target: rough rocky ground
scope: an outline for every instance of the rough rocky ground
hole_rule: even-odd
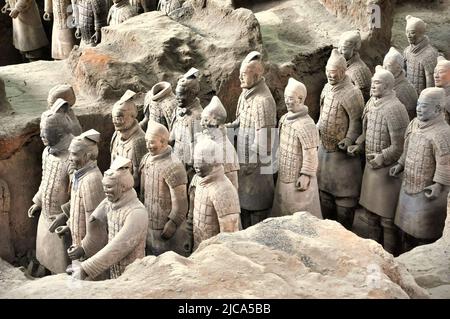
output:
[[[234,234],[222,234],[202,243],[197,251],[187,259],[170,252],[157,257],[149,256],[132,264],[119,279],[100,282],[81,282],[63,274],[28,281],[19,270],[13,269],[4,263],[0,263],[0,298],[429,298],[428,292],[416,284],[410,273],[379,245],[372,241],[363,239],[346,230],[339,224],[333,221],[322,221],[305,212],[291,216],[267,220],[253,227]]]

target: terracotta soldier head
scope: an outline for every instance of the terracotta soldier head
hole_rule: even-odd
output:
[[[100,133],[93,129],[92,129],[85,132],[80,135],[73,138],[69,147],[69,160],[73,169],[78,170],[84,167],[89,163],[97,161],[98,153],[98,143],[100,140]]]
[[[445,87],[450,87],[450,61],[441,56],[440,55],[437,59],[437,63],[436,67],[434,71],[434,78],[436,87],[447,88]]]
[[[225,124],[227,116],[227,113],[225,108],[217,96],[213,96],[210,102],[204,109],[201,114],[201,124],[204,129],[209,128],[217,128]]]
[[[395,77],[399,76],[403,71],[404,69],[404,58],[402,54],[396,49],[392,46],[386,55],[383,62],[383,68],[391,72],[394,76]]]
[[[194,102],[198,95],[200,91],[200,86],[198,78],[198,70],[192,67],[187,73],[182,76],[179,80],[175,91],[178,107],[182,108],[186,108],[190,106]]]
[[[149,121],[147,129],[145,136],[147,148],[152,156],[160,154],[166,150],[168,146],[169,136],[169,132],[165,126],[157,122],[153,121]]]
[[[114,126],[116,131],[124,132],[130,129],[134,124],[138,115],[138,111],[136,106],[132,99],[136,93],[132,91],[128,90],[122,97],[121,99],[114,104],[112,111],[112,118]]]
[[[441,115],[441,109],[443,105],[445,96],[445,91],[441,88],[431,87],[433,88],[427,88],[422,91],[419,97],[416,110],[417,114],[417,117],[420,121],[425,122],[432,120]]]
[[[326,73],[329,85],[335,85],[341,82],[345,78],[346,74],[347,67],[347,63],[343,55],[341,55],[337,49],[333,49],[330,57],[327,63],[326,68]]]
[[[48,104],[48,108],[50,109],[58,98],[61,98],[68,102],[69,106],[73,106],[76,102],[76,98],[75,93],[72,86],[68,84],[59,84],[50,89],[47,100]]]
[[[375,70],[375,74],[372,78],[371,90],[370,92],[371,96],[376,98],[380,98],[387,95],[393,91],[395,80],[393,74],[389,71],[378,65]]]
[[[48,110],[43,113],[41,117],[40,128],[40,134],[42,141],[44,145],[52,147],[57,145],[62,139],[71,133],[69,124],[65,115],[65,114],[52,111],[53,110]]]
[[[307,91],[306,86],[302,83],[292,78],[289,78],[288,83],[285,89],[284,94],[285,103],[287,108],[288,112],[297,113],[306,106],[303,105],[307,95]]]
[[[406,34],[408,41],[411,45],[415,45],[419,43],[424,39],[426,31],[427,24],[422,20],[418,18],[409,15],[405,17],[407,22],[406,25]]]
[[[254,86],[261,80],[264,73],[264,66],[263,66],[261,53],[255,51],[251,51],[241,63],[240,72],[240,76],[241,88],[248,89],[252,88]]]
[[[110,169],[108,169],[105,173],[102,181],[103,189],[107,199],[112,203],[117,202],[121,198],[123,194],[132,189],[134,185],[134,179],[131,170],[132,164],[130,160],[120,156],[118,156],[111,165]]]
[[[360,50],[361,46],[361,36],[359,30],[354,30],[356,31],[350,31],[343,33],[340,39],[339,43],[339,47],[338,49],[339,53],[343,55],[346,60],[350,60],[354,55],[354,54]]]
[[[196,145],[194,151],[194,169],[198,176],[203,177],[208,176],[216,168],[221,165],[221,161],[220,156],[221,150],[219,145],[214,141],[208,138],[202,138]]]

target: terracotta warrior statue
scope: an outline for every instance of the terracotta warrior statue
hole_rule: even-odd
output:
[[[64,220],[68,220],[67,226],[63,226],[62,224],[55,221],[52,225],[58,235],[68,232],[71,236],[72,240],[72,245],[69,249],[70,252],[73,247],[80,246],[82,241],[86,234],[90,215],[105,197],[103,190],[102,181],[103,177],[97,165],[98,149],[98,143],[100,139],[100,133],[92,129],[74,137],[69,147],[69,158],[70,164],[74,172],[72,181],[69,207],[63,207],[63,211],[57,219]]]
[[[383,62],[383,68],[387,70],[393,74],[395,79],[394,90],[397,97],[400,101],[406,108],[410,120],[416,117],[416,111],[417,101],[418,97],[417,92],[414,87],[405,76],[404,65],[404,58],[402,54],[394,48],[392,46],[389,51],[386,55]]]
[[[144,101],[144,119],[140,123],[141,127],[145,130],[147,128],[147,124],[149,120],[155,121],[162,124],[170,131],[171,131],[177,105],[177,101],[174,92],[173,94],[171,83],[163,81],[158,83],[154,85],[151,89],[146,95]]]
[[[445,92],[445,101],[443,109],[444,116],[448,124],[450,124],[450,61],[445,59],[444,57],[439,56],[437,59],[437,64],[434,73],[434,78],[436,87],[444,88]]]
[[[348,147],[349,153],[357,155],[365,153],[366,163],[362,183],[361,194],[359,203],[364,207],[367,215],[369,238],[381,243],[388,252],[395,254],[397,246],[397,232],[394,222],[395,211],[401,184],[399,179],[392,178],[389,174],[389,170],[399,159],[403,151],[405,131],[409,123],[409,119],[407,111],[394,92],[395,79],[392,73],[377,65],[376,72],[372,78],[371,97],[363,111],[363,127],[362,134],[356,141],[356,145]]]
[[[54,106],[57,99],[62,99],[67,102],[57,106],[63,107],[64,114],[66,114],[72,134],[76,137],[82,133],[82,129],[81,125],[72,108],[76,102],[76,98],[75,93],[72,86],[68,84],[59,84],[50,89],[47,99],[48,109],[50,109]]]
[[[169,136],[169,132],[165,126],[159,123],[153,121],[149,121],[146,135],[147,147],[149,151],[143,158],[140,165],[139,173],[141,181],[140,198],[147,210],[149,223],[148,224],[147,243],[146,248],[147,254],[159,255],[167,251],[174,251],[181,255],[185,255],[183,235],[180,226],[186,218],[188,210],[187,187],[187,175],[183,164],[176,156],[172,154],[172,148],[168,144]]]
[[[128,90],[119,101],[114,104],[112,111],[112,119],[115,129],[115,131],[112,137],[110,149],[111,153],[111,164],[117,156],[122,156],[131,160],[132,164],[132,173],[135,180],[135,188],[138,189],[139,185],[138,169],[143,156],[147,153],[147,149],[145,139],[145,133],[139,125],[138,121],[136,120],[138,113],[137,107],[132,100],[135,94],[133,91]]]
[[[372,73],[365,63],[360,57],[359,51],[361,47],[361,36],[359,31],[349,31],[342,34],[339,43],[339,52],[343,55],[347,62],[347,73],[354,85],[360,89],[366,102],[370,97],[370,89]]]
[[[420,93],[417,109],[417,118],[411,121],[406,131],[404,151],[397,164],[391,168],[390,175],[397,176],[403,171],[403,181],[399,197],[395,218],[395,224],[402,230],[402,252],[406,251],[418,245],[430,243],[441,237],[446,216],[447,195],[450,189],[450,127],[445,121],[441,110],[445,94],[443,88],[426,88]]]
[[[68,9],[71,4],[71,0],[45,0],[43,20],[50,21],[53,14],[54,19],[52,33],[52,58],[56,60],[66,59],[69,55],[75,43],[75,39],[74,34],[68,19],[71,18],[69,14]]]
[[[20,51],[23,56],[30,61],[34,61],[40,59],[43,53],[43,48],[47,46],[49,43],[42,24],[38,7],[35,0],[6,0],[6,4],[1,10],[2,13],[7,14],[9,10],[9,15],[13,20],[13,44],[16,49]]]
[[[111,165],[110,169],[105,172],[102,182],[106,197],[93,212],[89,219],[89,223],[102,225],[107,232],[108,240],[107,244],[91,257],[88,253],[98,248],[98,244],[95,239],[102,236],[90,233],[90,228],[80,247],[75,245],[69,254],[75,260],[79,255],[89,257],[81,263],[79,268],[74,268],[73,276],[80,279],[96,279],[105,272],[109,270],[109,277],[113,279],[117,278],[124,272],[125,268],[136,260],[145,256],[145,250],[148,222],[148,217],[145,207],[139,200],[136,192],[133,188],[134,180],[130,170],[133,165],[129,159],[119,156]]]
[[[307,94],[307,90],[304,84],[290,77],[284,93],[285,102],[288,112],[280,120],[279,127],[280,133],[280,143],[278,153],[278,179],[275,191],[275,196],[271,216],[278,216],[289,215],[301,211],[307,211],[319,218],[322,218],[319,196],[319,192],[317,180],[319,133],[317,128],[313,120],[308,114],[308,107],[304,104]]]
[[[53,273],[64,273],[68,264],[68,257],[66,251],[66,241],[62,241],[50,228],[57,217],[61,212],[61,206],[69,201],[70,194],[69,185],[70,178],[69,176],[70,168],[69,153],[68,148],[72,140],[73,136],[70,131],[69,124],[65,115],[61,113],[54,113],[51,109],[42,113],[40,126],[41,130],[41,138],[45,147],[42,157],[42,180],[38,191],[33,198],[33,204],[28,211],[28,215],[31,219],[41,210],[38,225],[36,243],[36,257],[40,264],[49,270]]]
[[[8,111],[11,111],[12,109],[11,105],[7,98],[6,93],[5,84],[2,78],[0,78],[0,113]]]
[[[193,207],[190,212],[187,220],[193,224],[193,249],[195,250],[202,241],[212,237],[222,232],[232,232],[239,231],[241,227],[239,199],[236,189],[231,182],[225,175],[222,163],[221,152],[222,146],[210,139],[205,138],[196,144],[194,152],[194,167],[196,173],[200,178],[195,190],[195,198]]]
[[[193,150],[196,142],[195,139],[197,133],[201,132],[200,119],[201,121],[201,114],[203,110],[198,97],[200,90],[200,85],[197,78],[198,74],[198,69],[192,68],[177,82],[176,93],[177,107],[170,137],[170,142],[173,147],[175,155],[185,164],[189,181],[191,180],[194,174],[193,167]]]
[[[106,21],[109,9],[105,0],[72,0],[73,14],[76,27],[75,38],[81,39],[80,46],[95,46],[101,42],[101,28],[107,25]]]
[[[209,104],[206,106],[201,115],[201,125],[204,130],[200,133],[201,137],[210,138],[222,146],[223,151],[222,155],[223,159],[222,163],[224,167],[225,174],[235,187],[238,190],[238,172],[240,168],[238,155],[233,145],[230,141],[227,134],[227,129],[225,128],[225,124],[227,117],[227,113],[225,108],[217,96],[213,96]]]
[[[349,230],[352,226],[355,206],[357,206],[362,176],[362,170],[360,158],[354,157],[347,153],[348,147],[354,144],[361,133],[361,117],[364,106],[364,99],[359,89],[352,84],[350,78],[346,73],[347,63],[345,58],[334,48],[326,66],[326,71],[328,82],[321,93],[320,104],[320,116],[318,125],[321,141],[319,148],[319,158],[318,179],[321,201],[321,209],[324,218],[335,218]]]
[[[272,131],[276,126],[276,104],[263,76],[264,68],[261,53],[254,51],[247,55],[241,64],[240,71],[240,79],[242,91],[238,101],[235,121],[226,125],[230,128],[238,129],[237,148],[240,164],[239,179],[239,194],[242,224],[244,228],[254,225],[268,217],[273,201],[274,192],[273,169],[268,166],[271,161]]]
[[[149,12],[150,10],[150,9],[147,3],[148,0],[128,0],[133,9],[136,15],[144,12]]]
[[[428,87],[432,87],[435,85],[433,75],[437,60],[438,52],[430,43],[429,38],[425,35],[427,24],[422,20],[408,15],[406,18],[406,34],[408,41],[411,44],[404,50],[404,54],[406,65],[406,76],[415,88],[418,95],[424,89]]]
[[[136,15],[137,15],[137,13],[133,7],[129,2],[128,0],[113,0],[114,4],[109,10],[109,12],[107,18],[107,24],[110,25],[117,25]]]

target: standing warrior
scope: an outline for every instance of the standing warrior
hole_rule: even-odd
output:
[[[361,162],[359,158],[350,156],[347,152],[347,148],[354,143],[361,133],[361,117],[364,106],[364,100],[360,90],[354,86],[346,72],[347,60],[334,48],[326,67],[328,82],[323,89],[320,102],[321,108],[318,125],[321,141],[319,148],[319,160],[318,179],[321,201],[321,208],[324,218],[333,218],[337,215],[337,220],[349,230],[352,226],[355,206],[357,206],[362,176]]]
[[[170,141],[173,146],[175,155],[185,164],[189,181],[191,180],[194,174],[193,167],[193,153],[195,142],[196,134],[201,132],[200,120],[203,109],[200,104],[200,101],[198,97],[200,90],[200,85],[197,78],[198,70],[192,67],[178,82],[176,89],[176,93],[177,107],[170,137]]]
[[[304,84],[292,78],[290,78],[284,92],[285,102],[288,112],[280,120],[279,126],[280,134],[280,144],[278,154],[279,172],[278,179],[275,191],[275,196],[271,216],[280,216],[292,214],[299,211],[307,211],[319,218],[322,218],[316,172],[318,167],[318,158],[319,132],[313,120],[308,114],[308,107],[304,104],[307,94],[307,90]]]
[[[404,65],[404,58],[402,54],[394,48],[392,46],[389,51],[386,55],[383,62],[383,68],[392,73],[395,79],[394,90],[397,97],[400,101],[406,108],[410,120],[416,117],[416,109],[418,96],[416,91],[414,87],[405,76]]]
[[[222,146],[222,163],[224,167],[225,174],[235,187],[238,190],[238,182],[239,160],[235,148],[228,138],[226,129],[224,125],[227,117],[227,113],[225,108],[217,96],[213,96],[209,104],[206,106],[201,115],[201,125],[203,130],[200,136],[214,140],[217,143]]]
[[[106,197],[91,214],[89,223],[98,223],[107,229],[108,237],[108,243],[91,257],[82,262],[79,268],[75,270],[74,276],[81,279],[89,278],[95,279],[109,269],[109,277],[113,279],[117,278],[124,272],[125,268],[136,260],[145,256],[145,249],[148,221],[148,216],[144,206],[139,200],[136,192],[133,188],[134,180],[130,170],[132,165],[130,160],[119,156],[105,173],[102,182]],[[91,240],[91,235],[96,238],[95,234],[90,234],[88,228],[88,233],[80,246],[72,248],[74,252],[91,252],[93,246],[95,250],[99,244]]]
[[[53,273],[64,273],[68,264],[68,258],[64,242],[50,228],[55,219],[61,212],[61,206],[69,201],[69,183],[70,179],[69,175],[70,165],[68,148],[74,135],[70,134],[70,128],[65,115],[48,110],[42,114],[40,126],[41,128],[41,138],[45,147],[42,157],[42,180],[38,191],[33,198],[33,204],[28,211],[28,215],[31,219],[39,211],[41,211],[38,224],[36,244],[36,257],[40,264],[45,267]]]
[[[132,172],[135,182],[135,188],[138,189],[139,183],[138,168],[143,157],[147,152],[145,137],[145,133],[140,126],[137,120],[138,111],[136,105],[131,99],[134,97],[135,93],[129,90],[128,90],[119,101],[114,104],[112,111],[112,119],[115,129],[115,131],[112,137],[110,149],[111,153],[111,164],[117,156],[121,156],[130,159],[132,163]]]
[[[64,211],[57,219],[68,219],[67,226],[62,226],[63,223],[53,224],[54,228],[61,225],[55,231],[60,235],[66,232],[70,232],[72,239],[72,247],[80,246],[83,239],[86,235],[90,215],[105,197],[102,184],[102,175],[97,165],[98,149],[98,143],[100,139],[100,133],[92,129],[81,134],[80,136],[74,137],[69,147],[69,159],[71,167],[74,171],[71,190],[69,214]]]
[[[48,109],[52,108],[55,104],[56,100],[60,98],[67,102],[59,106],[64,108],[63,112],[64,111],[67,117],[71,131],[74,136],[78,136],[82,133],[82,129],[81,125],[72,108],[76,101],[76,97],[73,89],[71,85],[67,84],[60,84],[55,86],[49,91],[47,100],[48,104]]]
[[[239,173],[239,194],[242,223],[244,228],[254,225],[268,217],[269,212],[273,203],[274,185],[272,169],[265,164],[271,163],[271,130],[276,127],[276,104],[263,76],[264,68],[260,52],[253,51],[246,56],[241,65],[240,72],[240,79],[242,91],[238,101],[235,121],[226,125],[230,128],[238,128],[237,150],[241,166]]]
[[[439,56],[437,59],[437,65],[434,72],[434,78],[436,87],[444,88],[445,92],[445,101],[444,105],[442,109],[447,123],[450,124],[450,61],[445,59],[444,57]]]
[[[137,13],[131,5],[128,0],[113,0],[114,4],[109,10],[109,12],[107,18],[107,24],[110,25],[117,25],[136,15],[137,15]]]
[[[371,98],[364,109],[363,118],[363,129],[362,134],[357,140],[355,145],[349,147],[349,154],[362,154],[365,149],[366,164],[363,177],[360,200],[360,204],[365,208],[368,218],[369,238],[381,243],[388,252],[395,254],[397,245],[396,237],[397,233],[394,223],[395,211],[401,184],[400,180],[389,177],[389,171],[393,164],[397,162],[403,151],[405,131],[409,123],[409,118],[405,108],[393,91],[395,80],[391,72],[384,70],[381,66],[377,66],[376,71],[372,79]]]
[[[406,131],[404,151],[396,166],[392,167],[390,172],[391,176],[398,176],[400,172],[404,171],[403,181],[398,202],[395,218],[395,223],[402,231],[403,252],[408,250],[418,245],[431,243],[441,237],[446,217],[446,201],[450,186],[450,128],[444,119],[441,110],[445,93],[442,88],[428,88],[423,90],[419,97],[417,109],[417,118],[410,123]]]
[[[43,20],[50,21],[52,13],[54,18],[52,33],[52,58],[56,60],[66,59],[69,55],[75,43],[75,38],[68,20],[69,16],[68,10],[72,0],[45,0],[45,12],[43,16]]]
[[[227,177],[225,176],[221,157],[216,155],[221,154],[221,146],[212,140],[208,139],[204,139],[196,145],[194,155],[194,167],[197,174],[200,178],[195,190],[195,197],[193,211],[193,216],[189,216],[188,219],[193,220],[193,229],[194,251],[202,241],[212,237],[222,232],[235,232],[241,229],[240,211],[238,194],[235,188]]]
[[[75,38],[81,39],[80,45],[83,46],[87,45],[96,46],[101,40],[101,28],[107,25],[106,21],[109,8],[108,8],[105,0],[72,0],[73,14],[76,26]]]
[[[172,123],[174,119],[177,102],[175,95],[172,91],[172,87],[170,83],[162,81],[154,85],[151,89],[146,95],[144,101],[144,119],[140,123],[141,127],[145,130],[147,126],[148,121],[154,121],[163,124],[170,132],[172,128]]]
[[[42,24],[38,7],[34,0],[6,0],[6,4],[0,11],[5,14],[10,11],[9,15],[13,20],[13,44],[16,49],[20,51],[23,56],[30,61],[34,61],[40,59],[43,53],[42,49],[48,45],[49,43]]]
[[[354,85],[360,89],[363,95],[365,102],[370,98],[370,89],[372,73],[365,63],[360,57],[359,51],[361,47],[361,37],[359,31],[349,31],[342,34],[339,43],[339,52],[343,55],[347,62],[347,73]]]
[[[167,251],[174,251],[181,255],[185,255],[183,238],[181,238],[182,232],[180,226],[186,218],[188,210],[187,187],[187,175],[183,164],[176,156],[172,154],[172,148],[168,145],[169,133],[166,127],[159,123],[150,120],[146,134],[147,147],[149,151],[143,158],[140,165],[139,173],[141,180],[140,198],[147,210],[149,223],[148,225],[147,242],[146,250],[148,254],[159,255]]]
[[[406,76],[415,88],[418,94],[420,94],[422,90],[428,87],[433,87],[435,86],[433,75],[437,60],[438,52],[430,43],[429,39],[425,34],[427,24],[422,20],[408,15],[406,18],[406,34],[408,41],[410,44],[404,51],[404,55],[406,63]]]

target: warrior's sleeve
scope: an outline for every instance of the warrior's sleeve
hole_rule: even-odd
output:
[[[31,7],[33,0],[18,0],[15,5],[13,9],[15,9],[21,13],[26,11]]]
[[[106,22],[107,14],[106,4],[104,0],[92,0],[92,6],[94,15],[95,23],[95,30],[98,31],[104,26],[106,26]]]
[[[313,123],[309,124],[304,124],[299,128],[298,132],[298,136],[300,143],[302,147],[303,159],[301,171],[300,173],[306,175],[311,176],[315,176],[318,168],[318,157],[319,135],[317,129]]]
[[[271,129],[276,127],[276,108],[275,103],[272,97],[264,96],[256,99],[253,103],[257,104],[256,111],[255,127],[256,131],[254,145],[258,145],[258,154],[263,155],[269,155],[271,152],[271,136],[272,134]]]
[[[52,13],[53,11],[53,0],[45,0],[44,5],[44,11],[48,13]]]
[[[87,223],[91,214],[105,198],[105,195],[103,191],[102,178],[101,172],[97,174],[92,174],[88,176],[88,180],[82,184],[82,194],[85,211],[86,217],[86,221]]]
[[[388,166],[394,163],[399,159],[403,152],[405,131],[409,123],[409,118],[408,114],[406,110],[402,104],[396,104],[394,109],[392,109],[386,114],[387,118],[387,122],[391,144],[386,148],[382,150],[383,159],[384,165]]]
[[[371,101],[369,101],[365,106],[362,115],[362,131],[360,136],[356,139],[355,144],[364,147],[366,137],[367,123],[367,115],[370,108],[370,105]]]
[[[429,50],[429,54],[428,55],[424,61],[423,65],[424,69],[426,83],[426,87],[433,87],[435,86],[434,77],[434,70],[436,66],[437,62],[438,53],[434,48],[430,48]]]
[[[192,179],[190,184],[188,188],[188,195],[189,205],[187,219],[186,224],[186,228],[189,234],[192,234],[193,228],[193,216],[195,197],[195,192],[197,184],[198,183],[200,178],[197,174],[195,174]]]
[[[107,244],[108,238],[108,234],[107,229],[108,229],[106,213],[107,213],[107,199],[104,199],[92,213],[91,216],[95,217],[95,221],[89,221],[89,218],[87,218],[86,235],[83,239],[81,245],[85,252],[85,256],[89,258],[94,255]]]
[[[360,90],[355,88],[355,90],[352,97],[346,99],[343,106],[348,116],[349,120],[349,127],[346,136],[347,140],[348,138],[353,144],[357,138],[361,135],[362,127],[362,123],[361,119],[364,106],[364,99]]]
[[[142,159],[139,166],[138,175],[140,182],[140,188],[139,199],[140,199],[142,203],[144,203],[145,193],[145,189],[146,181],[145,176],[146,176],[144,171],[145,165],[149,155],[149,153],[142,158]]]
[[[232,187],[220,187],[217,191],[212,198],[212,200],[219,222],[220,232],[235,232],[241,230],[242,226],[241,225],[240,211],[239,200],[238,194],[235,188],[230,185]]]
[[[406,130],[404,138],[404,145],[402,154],[397,162],[403,166],[404,167],[405,166],[406,156],[408,151],[409,141],[410,135],[411,135],[413,131],[413,127],[417,125],[417,118],[416,118],[410,122]]]
[[[146,236],[148,224],[148,215],[144,208],[136,208],[133,212],[128,215],[121,230],[117,234],[110,242],[93,256],[80,264],[81,266],[90,278],[95,278],[113,265],[118,263],[134,250]]]
[[[142,160],[146,153],[148,153],[148,148],[147,150],[145,139],[144,137],[141,137],[137,139],[133,149],[134,150],[132,163],[133,167],[133,175],[135,183],[135,188],[139,188],[140,183],[139,174],[139,167]]]
[[[164,179],[170,190],[171,199],[172,207],[169,217],[178,227],[185,220],[188,210],[187,186],[188,181],[187,174],[184,167],[181,163],[176,163],[173,165],[171,165],[165,173]]]
[[[111,21],[114,8],[114,6],[113,6],[109,9],[106,22],[107,25],[110,25],[110,21]]]
[[[42,207],[42,195],[43,189],[42,191],[43,183],[43,178],[41,180],[41,182],[38,191],[35,195],[32,200],[33,202],[34,203],[40,207]],[[46,147],[43,152],[42,159],[42,177],[44,176],[45,172],[47,159],[48,155],[48,148]]]
[[[448,126],[445,126],[446,132],[442,132],[438,133],[434,141],[434,149],[436,161],[436,168],[433,180],[435,182],[443,185],[450,186],[450,131],[448,131]]]

